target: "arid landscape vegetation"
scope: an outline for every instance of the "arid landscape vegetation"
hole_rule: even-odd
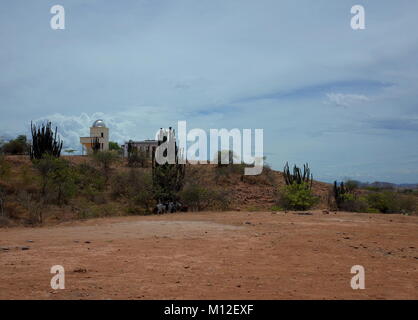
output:
[[[159,167],[135,150],[130,150],[128,157],[122,157],[116,143],[110,151],[99,151],[87,156],[61,156],[58,142],[50,130],[48,142],[51,151],[35,154],[33,141],[30,146],[22,136],[3,145],[0,160],[0,198],[1,202],[0,233],[0,298],[57,299],[258,299],[367,299],[418,298],[418,244],[417,190],[382,184],[362,184],[353,180],[331,184],[315,181],[308,165],[302,167],[285,165],[283,172],[274,171],[267,164],[260,176],[243,175],[244,166],[233,164],[231,152],[227,152],[230,162],[207,165],[164,165]],[[67,274],[67,289],[60,291],[51,290],[49,268],[57,264],[65,266]],[[359,264],[365,266],[367,272],[367,290],[353,291],[350,285],[350,267]],[[182,204],[175,210],[157,215],[157,208],[163,201],[175,201]],[[10,143],[27,147],[11,153]]]
[[[154,158],[148,158],[137,149],[129,147],[128,157],[123,157],[118,143],[110,142],[110,151],[100,151],[100,146],[89,156],[61,156],[62,144],[49,123],[39,127],[33,126],[31,143],[27,142],[26,136],[20,136],[1,145],[0,164],[0,225],[4,227],[22,225],[33,226],[72,220],[113,216],[160,214],[158,207],[165,205],[164,212],[213,210],[276,211],[322,209],[326,212],[335,211],[413,215],[417,215],[418,190],[413,187],[400,187],[383,183],[363,184],[357,181],[350,180],[332,185],[314,180],[308,164],[300,168],[294,164],[292,170],[286,162],[283,172],[272,170],[266,163],[261,175],[249,176],[244,174],[244,164],[233,164],[233,151],[218,151],[218,164],[169,164],[159,165]],[[178,204],[175,209],[168,210],[168,203]]]
[[[72,220],[112,216],[137,215],[151,215],[156,204],[153,194],[151,168],[129,167],[128,160],[115,157],[107,169],[102,163],[93,157],[81,156],[64,156],[59,159],[47,159],[35,164],[31,162],[28,156],[0,156],[1,172],[0,189],[2,217],[1,226],[36,225],[55,223]],[[214,210],[275,211],[321,209],[332,212],[337,211],[338,207],[333,188],[330,184],[314,181],[312,187],[312,198],[286,186],[283,173],[272,170],[266,167],[260,176],[243,176],[241,166],[232,165],[224,167],[213,165],[186,165],[185,185],[179,194],[180,201],[188,206],[188,211]],[[417,191],[408,189],[404,190],[373,187],[362,188],[351,186],[349,181],[345,188],[349,190],[339,204],[340,210],[356,212],[416,214]],[[292,196],[298,197],[293,202],[287,203]]]

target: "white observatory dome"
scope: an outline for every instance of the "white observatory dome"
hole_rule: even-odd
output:
[[[103,120],[101,119],[99,119],[94,122],[92,127],[106,127],[106,126]]]

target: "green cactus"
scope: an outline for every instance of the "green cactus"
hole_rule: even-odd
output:
[[[349,190],[345,187],[344,182],[341,182],[339,186],[338,187],[337,181],[334,181],[334,185],[333,189],[334,193],[334,197],[338,208],[341,208],[341,206],[345,199],[346,194],[350,193],[349,192]]]
[[[52,129],[51,122],[48,122],[38,127],[31,122],[31,127],[32,141],[30,151],[30,159],[40,159],[44,157],[44,155],[49,155],[55,157],[60,157],[63,144],[63,141],[57,137],[57,126],[55,129],[55,134]]]
[[[283,172],[286,185],[299,184],[305,184],[311,188],[312,188],[313,180],[313,176],[310,171],[310,169],[307,163],[303,165],[303,173],[300,168],[295,165],[294,165],[293,169],[293,173],[291,173],[289,167],[288,163],[287,162],[285,166]]]
[[[155,194],[155,200],[164,202],[177,201],[178,199],[178,193],[182,188],[184,184],[185,171],[186,165],[179,163],[179,158],[182,157],[175,141],[175,131],[170,127],[168,131],[160,129],[160,138],[158,142],[158,146],[165,142],[170,141],[174,141],[175,159],[175,163],[171,164],[167,163],[161,164],[156,161],[155,151],[152,154],[152,171],[153,183]],[[167,157],[167,150],[165,150],[163,155]]]

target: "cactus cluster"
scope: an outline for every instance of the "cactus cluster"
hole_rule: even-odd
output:
[[[38,127],[31,122],[31,126],[32,142],[30,150],[30,159],[40,159],[46,154],[55,157],[60,157],[63,144],[63,141],[57,137],[57,128],[55,128],[55,133],[52,129],[51,121]]]
[[[333,188],[335,201],[337,206],[337,208],[341,208],[342,205],[345,200],[347,195],[352,193],[352,190],[351,190],[345,186],[344,182],[341,182],[339,186],[337,182],[338,181],[334,181],[334,186]]]
[[[178,201],[178,193],[182,188],[184,184],[185,172],[186,165],[184,163],[180,163],[179,159],[182,157],[181,152],[178,148],[175,139],[175,131],[171,127],[167,130],[160,129],[160,136],[158,142],[158,147],[165,142],[174,144],[175,156],[175,163],[172,164],[168,163],[161,164],[157,162],[155,153],[152,154],[152,175],[156,201],[164,203]],[[163,156],[167,157],[168,151],[167,149],[163,151]]]
[[[298,167],[295,164],[293,168],[293,173],[291,173],[289,167],[288,163],[287,162],[285,166],[283,172],[286,185],[299,184],[305,183],[310,188],[312,188],[313,180],[313,176],[310,171],[308,164],[304,164],[303,169],[303,171]]]

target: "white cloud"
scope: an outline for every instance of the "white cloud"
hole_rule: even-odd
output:
[[[356,94],[331,93],[327,93],[326,95],[328,99],[328,103],[329,102],[338,106],[345,107],[349,107],[362,102],[367,102],[371,99],[364,95]]]

